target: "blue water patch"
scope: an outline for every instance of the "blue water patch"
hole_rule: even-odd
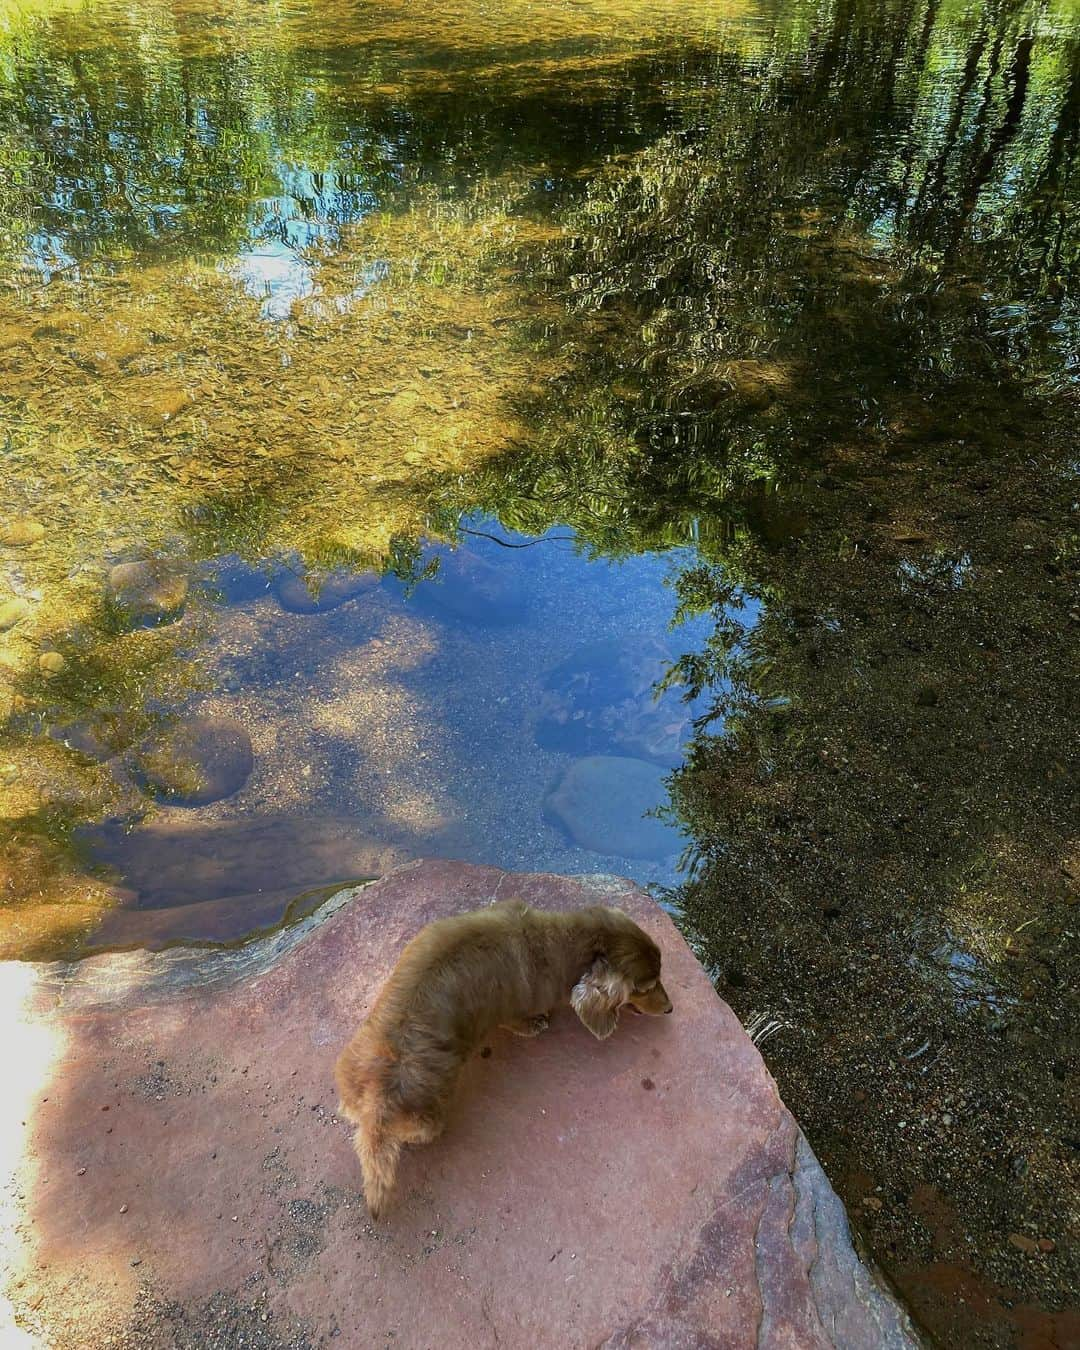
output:
[[[491,520],[470,520],[460,548],[430,545],[407,577],[355,573],[305,574],[298,559],[253,568],[232,557],[206,569],[197,594],[209,631],[199,655],[213,688],[172,711],[174,721],[210,717],[248,729],[254,764],[248,780],[226,799],[195,807],[165,801],[141,822],[90,833],[95,858],[116,868],[136,893],[136,905],[154,908],[266,893],[343,881],[414,857],[441,856],[529,871],[616,873],[663,887],[676,881],[686,840],[669,815],[666,783],[707,704],[658,687],[679,657],[700,651],[714,626],[707,615],[671,627],[677,601],[672,582],[697,557],[692,549],[637,555],[621,561],[590,558],[564,528],[537,540],[513,535]]]

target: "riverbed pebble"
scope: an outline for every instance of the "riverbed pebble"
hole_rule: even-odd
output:
[[[53,651],[41,653],[38,660],[39,672],[47,679],[53,679],[63,674],[67,667],[67,662],[61,653]]]
[[[183,565],[171,559],[155,558],[117,564],[110,570],[106,584],[107,603],[122,627],[131,628],[157,626],[174,620],[183,612],[188,592],[188,577]]]
[[[0,633],[13,627],[29,615],[30,607],[26,600],[20,597],[11,597],[0,601]]]
[[[325,574],[294,572],[285,572],[276,577],[273,583],[273,592],[284,610],[294,613],[311,614],[334,609],[377,585],[378,577],[375,572],[340,569]]]
[[[29,517],[23,516],[12,520],[0,529],[0,544],[9,547],[25,547],[40,541],[46,533],[45,528],[41,523]]]

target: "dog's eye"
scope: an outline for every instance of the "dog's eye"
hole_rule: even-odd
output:
[[[634,991],[638,994],[644,994],[649,992],[654,988],[658,980],[654,979],[644,983]]]

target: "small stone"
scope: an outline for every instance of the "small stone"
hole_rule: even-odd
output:
[[[424,406],[424,396],[415,388],[407,386],[395,394],[387,404],[384,411],[386,416],[392,420],[405,420],[416,415],[417,411]]]
[[[99,348],[75,347],[68,352],[69,359],[80,369],[104,379],[119,374],[119,368],[117,363],[109,353]]]
[[[51,651],[40,654],[38,661],[39,672],[47,679],[54,679],[61,675],[67,667],[67,662],[60,652]]]
[[[1014,1247],[1027,1254],[1033,1254],[1039,1251],[1039,1243],[1035,1240],[1025,1235],[1016,1232],[1008,1234],[1008,1242]]]
[[[81,1176],[85,1175],[87,1168],[85,1166],[77,1169],[77,1175]]]
[[[0,530],[0,544],[10,547],[25,547],[41,541],[45,534],[45,527],[37,521],[25,516],[16,518]]]
[[[10,629],[30,614],[30,605],[22,597],[12,597],[0,602],[0,632]]]
[[[176,619],[183,611],[188,593],[188,576],[183,566],[173,560],[157,558],[118,564],[110,570],[106,585],[106,596],[109,607],[124,627],[135,628],[161,625]]]
[[[196,574],[196,585],[200,591],[221,605],[245,604],[265,596],[270,589],[273,573],[271,566],[253,566],[234,554],[228,554],[203,563]]]
[[[1056,1245],[1053,1239],[1043,1237],[1038,1239],[1038,1246],[1040,1251],[1044,1253],[1051,1253],[1056,1249]]]
[[[875,1212],[881,1211],[883,1207],[883,1201],[879,1198],[875,1196],[866,1196],[862,1202],[864,1207]]]
[[[128,1213],[128,1205],[125,1203],[120,1206],[119,1212],[122,1214]]]
[[[77,336],[84,329],[86,321],[83,315],[70,310],[56,309],[51,312],[46,320],[34,328],[33,337],[39,341],[50,339],[57,340],[70,339]]]
[[[117,748],[115,744],[111,744],[113,728],[108,727],[104,720],[96,725],[90,722],[75,723],[52,729],[50,735],[69,749],[88,758],[103,762],[112,758]]]
[[[706,402],[718,407],[730,401],[745,411],[758,412],[768,409],[778,398],[788,391],[789,380],[786,371],[779,365],[752,359],[733,360],[722,366],[708,370],[698,380],[694,391]]]

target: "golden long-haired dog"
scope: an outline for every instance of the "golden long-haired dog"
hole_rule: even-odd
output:
[[[428,924],[406,947],[368,1016],[335,1065],[341,1113],[357,1125],[354,1143],[361,1162],[367,1204],[374,1219],[382,1214],[393,1188],[402,1144],[433,1141],[444,1128],[446,1110],[461,1067],[480,1042],[497,1026],[528,1037],[546,1030],[550,1011],[568,1001],[584,1025],[600,1040],[612,1034],[623,1006],[651,1014],[670,1013],[673,1007],[660,981],[661,953],[656,943],[621,910],[600,906],[565,912],[535,911],[522,902],[512,900]]]

